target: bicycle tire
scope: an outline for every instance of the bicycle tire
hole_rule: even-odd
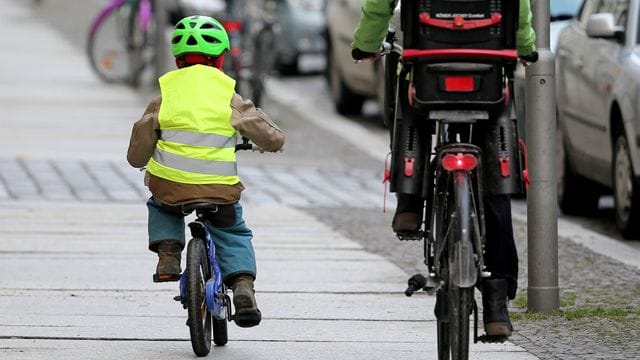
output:
[[[128,51],[126,42],[127,35],[125,30],[128,26],[129,13],[133,10],[127,1],[123,0],[111,4],[101,10],[95,18],[88,34],[86,52],[91,67],[101,80],[110,83],[124,83],[129,82],[130,74]],[[123,26],[123,21],[128,22]]]
[[[450,360],[450,352],[451,346],[450,341],[449,328],[448,309],[449,305],[447,299],[446,292],[443,290],[436,292],[436,306],[437,328],[437,340],[438,360]]]
[[[225,346],[228,341],[228,336],[227,319],[217,319],[213,318],[213,340],[215,345],[220,346]]]
[[[135,87],[139,85],[142,73],[149,63],[145,57],[149,47],[150,38],[148,30],[143,28],[139,13],[141,9],[138,1],[134,10],[129,15],[127,26],[128,37],[127,38],[127,45],[129,61],[129,75],[127,81],[129,84]]]
[[[470,242],[472,231],[471,223],[472,219],[471,214],[472,209],[469,178],[465,173],[453,173],[454,182],[453,187],[455,205],[449,209],[455,211],[453,229],[451,236],[448,240],[448,280],[447,289],[449,324],[449,340],[452,360],[467,360],[469,352],[470,330],[470,317],[473,298],[473,287],[460,287],[455,280],[455,272],[452,266],[457,263],[454,257],[458,255],[453,250],[457,242]]]
[[[194,353],[198,356],[206,356],[210,351],[211,346],[212,324],[212,314],[206,309],[205,290],[205,283],[211,277],[206,250],[203,240],[194,237],[189,243],[187,249],[186,282],[186,289],[188,318],[187,322],[189,327],[191,343]]]
[[[260,106],[262,102],[262,98],[264,94],[264,85],[267,77],[273,69],[275,50],[275,35],[272,29],[268,28],[260,31],[254,42],[254,50],[252,62],[252,76],[250,80],[251,94],[251,98],[256,106]]]

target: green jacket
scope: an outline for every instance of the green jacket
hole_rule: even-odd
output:
[[[393,12],[398,0],[363,0],[362,15],[355,31],[352,47],[368,52],[377,52],[386,34]],[[519,25],[516,35],[517,50],[519,55],[526,55],[536,50],[536,36],[531,24],[532,18],[529,0],[520,0]]]

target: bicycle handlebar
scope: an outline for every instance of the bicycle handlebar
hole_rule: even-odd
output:
[[[255,144],[251,143],[249,139],[244,137],[242,138],[243,142],[235,145],[235,152],[239,151],[248,150],[255,151],[259,149]]]

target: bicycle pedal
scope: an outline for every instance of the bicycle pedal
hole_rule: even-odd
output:
[[[178,296],[174,296],[173,300],[176,301],[181,302],[182,300],[181,296],[179,294]]]
[[[172,282],[179,281],[181,276],[180,274],[162,274],[160,275],[156,273],[154,274],[153,275],[153,282],[155,283],[168,282]]]
[[[420,230],[421,231],[411,232],[400,232],[396,233],[396,235],[400,241],[415,241],[422,240],[424,232]]]
[[[507,340],[507,336],[493,336],[484,334],[478,337],[478,341],[482,342],[483,343],[503,343]]]

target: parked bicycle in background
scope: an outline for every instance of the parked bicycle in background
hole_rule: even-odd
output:
[[[91,67],[102,80],[112,83],[123,83],[135,86],[139,84],[143,71],[151,67],[154,56],[154,37],[157,25],[154,20],[152,0],[112,0],[98,12],[89,29],[86,51]]]

